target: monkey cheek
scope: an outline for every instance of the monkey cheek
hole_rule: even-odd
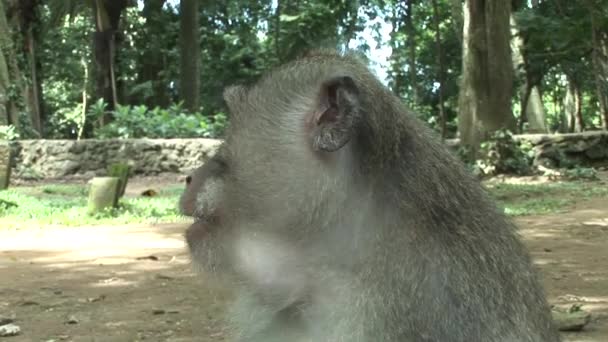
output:
[[[210,239],[210,234],[209,227],[207,223],[202,221],[196,221],[186,230],[185,237],[192,258],[196,263],[205,265],[209,263],[210,250],[208,250],[210,245],[208,240]]]
[[[208,234],[208,228],[206,223],[201,221],[195,221],[186,231],[185,235],[186,239],[188,245],[191,250],[195,248],[198,244],[198,242],[206,238]]]

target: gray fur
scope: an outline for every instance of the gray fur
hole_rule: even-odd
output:
[[[231,318],[238,341],[258,342],[289,341],[339,342],[412,341],[555,342],[560,338],[552,323],[548,305],[527,251],[516,235],[514,226],[486,195],[479,184],[448,151],[432,132],[401,104],[356,57],[321,51],[272,71],[250,88],[232,88],[226,96],[232,117],[225,144],[226,169],[222,175],[221,220],[207,235],[205,230],[190,230],[187,236],[194,260],[206,266],[208,256],[221,261],[217,271],[229,274],[239,293]],[[360,116],[345,126],[335,126],[329,134],[341,147],[332,152],[315,148],[315,123],[309,119],[321,107],[322,85],[333,77],[351,77],[357,88],[354,113]],[[343,146],[340,135],[349,134]]]

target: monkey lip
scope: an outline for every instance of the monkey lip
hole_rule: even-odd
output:
[[[198,240],[206,238],[208,235],[213,233],[216,229],[218,225],[218,221],[216,217],[195,217],[194,223],[189,226],[186,231],[186,239],[189,244],[193,243]]]

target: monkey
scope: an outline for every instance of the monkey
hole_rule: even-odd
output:
[[[536,269],[511,220],[496,206],[479,183],[424,124],[392,94],[356,54],[320,50],[269,71],[253,84],[228,86],[223,93],[231,118],[217,162],[222,168],[196,173],[191,184],[205,184],[210,177],[222,180],[212,193],[214,206],[201,205],[196,221],[186,230],[185,238],[194,263],[202,270],[225,278],[235,290],[236,297],[229,310],[228,321],[236,341],[261,342],[295,341],[330,342],[420,341],[560,342]]]
[[[217,198],[217,193],[222,183],[221,176],[225,167],[222,161],[221,154],[221,146],[217,152],[202,165],[196,169],[189,175],[185,178],[186,187],[179,200],[179,209],[182,214],[186,216],[196,217],[200,217],[203,212],[211,212],[216,205],[214,202]]]

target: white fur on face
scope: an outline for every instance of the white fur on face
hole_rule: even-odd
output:
[[[201,187],[197,195],[196,202],[196,211],[195,216],[206,216],[215,213],[218,208],[218,204],[220,201],[222,182],[222,180],[215,178],[208,178]]]
[[[306,286],[306,277],[305,273],[298,265],[299,254],[295,248],[291,247],[275,238],[270,237],[260,233],[249,234],[245,233],[238,236],[235,246],[235,260],[237,269],[250,281],[254,283],[257,287],[273,293],[283,298],[295,298],[299,297]]]

